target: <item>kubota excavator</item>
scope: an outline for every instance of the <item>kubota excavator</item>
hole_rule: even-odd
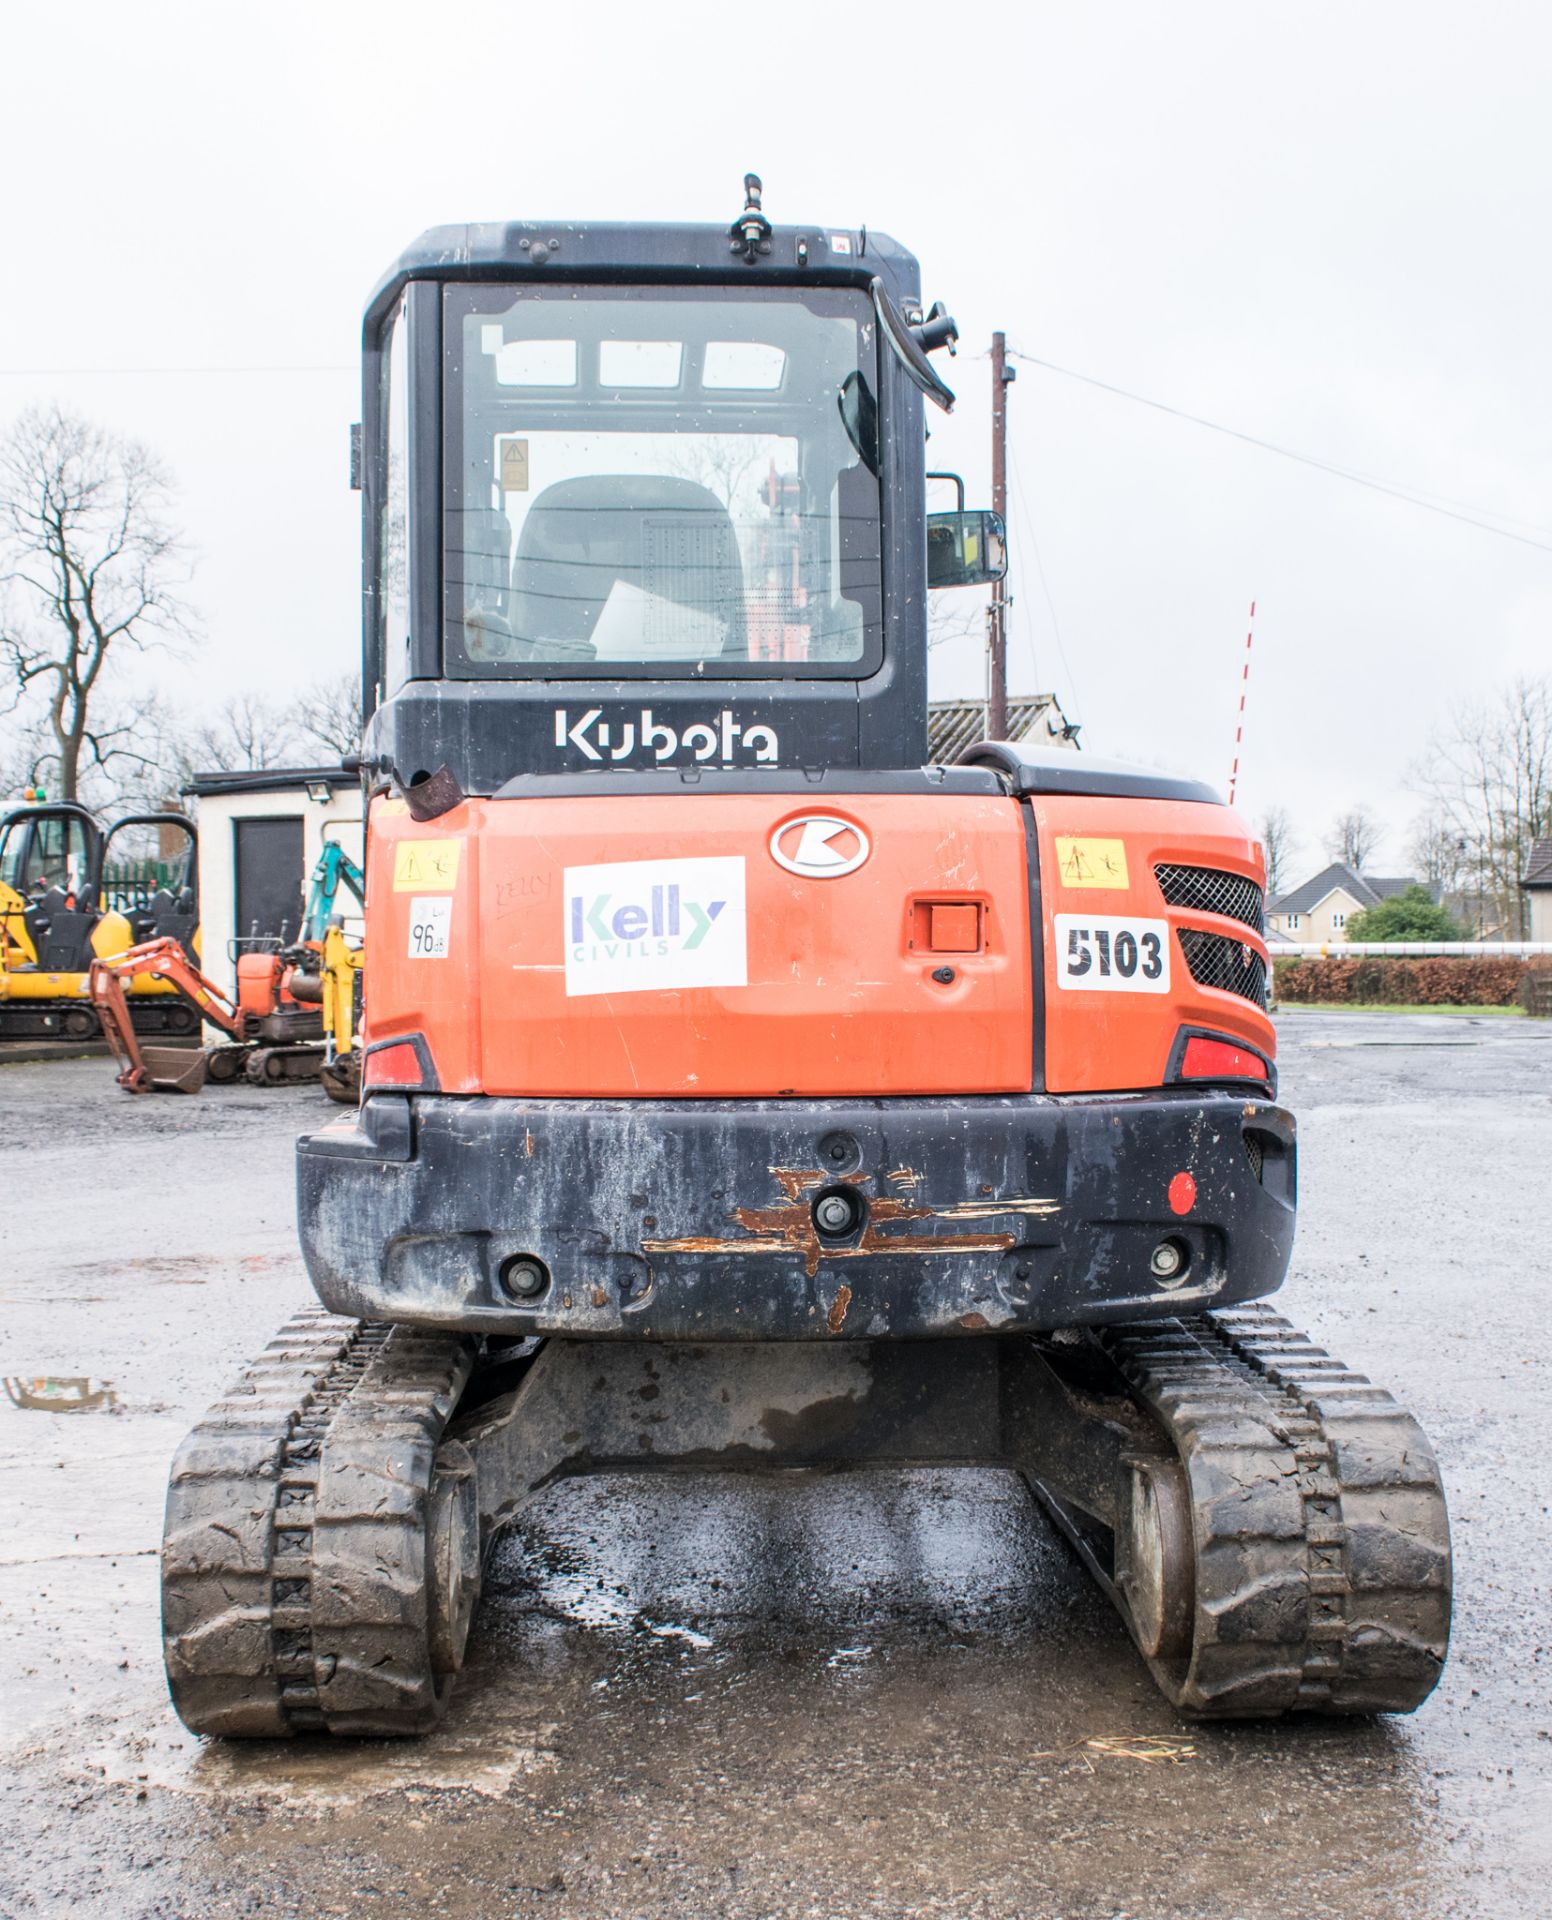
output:
[[[492,1536],[557,1477],[617,1469],[991,1462],[1021,1474],[1112,1600],[1158,1686],[1186,1714],[1227,1717],[1408,1711],[1429,1695],[1445,1659],[1451,1578],[1447,1514],[1432,1453],[1414,1419],[1260,1303],[1282,1284],[1295,1230],[1295,1126],[1276,1098],[1260,850],[1239,818],[1196,780],[995,740],[926,766],[926,590],[993,574],[1001,529],[985,514],[926,514],[922,399],[951,400],[929,356],[954,333],[942,309],[923,312],[914,258],[876,231],[767,222],[753,178],[731,228],[524,221],[433,230],[394,265],[366,311],[363,441],[370,979],[360,1109],[298,1143],[300,1238],[322,1309],[297,1316],[184,1442],[172,1469],[163,1557],[165,1656],[176,1708],[195,1731],[230,1736],[415,1733],[436,1721],[459,1669]]]

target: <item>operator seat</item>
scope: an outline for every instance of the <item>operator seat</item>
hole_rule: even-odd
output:
[[[91,962],[90,933],[98,915],[79,906],[76,895],[54,885],[47,888],[38,899],[25,909],[23,917],[38,958],[38,969],[45,972],[84,972]]]
[[[129,915],[133,944],[139,944],[163,937],[176,939],[192,965],[198,967],[199,959],[194,943],[199,917],[195,890],[190,886],[158,888],[148,901]]]
[[[642,615],[647,624],[649,658],[695,658],[693,646],[677,654],[651,644],[651,623],[659,617],[655,603],[668,602],[715,624],[721,641],[707,650],[725,657],[747,658],[743,571],[733,522],[721,499],[695,481],[660,475],[594,475],[555,482],[538,495],[523,521],[512,572],[511,623],[522,659],[591,661],[600,657],[594,636],[601,615],[617,582],[651,597]]]

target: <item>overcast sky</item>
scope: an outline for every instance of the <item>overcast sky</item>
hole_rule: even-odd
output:
[[[1391,829],[1378,866],[1399,871],[1416,802],[1404,783],[1432,728],[1519,673],[1552,672],[1552,253],[1546,234],[1552,159],[1552,19],[1537,5],[1036,5],[979,13],[837,1],[764,7],[275,1],[263,8],[76,0],[68,7],[6,10],[0,417],[50,397],[157,445],[177,472],[207,639],[196,656],[150,669],[190,706],[260,682],[282,685],[353,664],[359,633],[357,511],[345,479],[361,306],[375,278],[410,238],[437,222],[524,217],[730,220],[746,168],[761,172],[774,219],[884,229],[922,257],[926,289],[959,317],[958,412],[936,426],[931,454],[988,496],[986,344],[996,326],[1024,353],[1512,527],[1544,545],[1520,544],[1329,476],[1027,363],[1012,393],[1013,687],[1055,691],[1092,750],[1178,764],[1227,783],[1249,602],[1259,604],[1240,803],[1291,810],[1311,866],[1332,815],[1366,802]],[[934,692],[980,692],[976,646],[935,653]]]

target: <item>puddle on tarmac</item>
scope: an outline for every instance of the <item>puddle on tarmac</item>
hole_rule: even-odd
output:
[[[3,1383],[8,1398],[18,1409],[54,1413],[73,1413],[97,1411],[116,1412],[118,1405],[117,1396],[108,1382],[93,1383],[89,1376],[50,1376],[30,1377],[6,1376]]]

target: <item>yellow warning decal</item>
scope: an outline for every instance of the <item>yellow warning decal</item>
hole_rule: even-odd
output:
[[[1129,883],[1125,844],[1121,839],[1056,836],[1055,842],[1059,878],[1063,886],[1070,889],[1127,890]]]
[[[529,491],[529,443],[527,438],[502,437],[499,441],[500,451],[500,482],[503,493]]]
[[[461,842],[457,840],[416,840],[401,841],[396,848],[393,885],[395,892],[451,892],[455,890],[458,876]]]

